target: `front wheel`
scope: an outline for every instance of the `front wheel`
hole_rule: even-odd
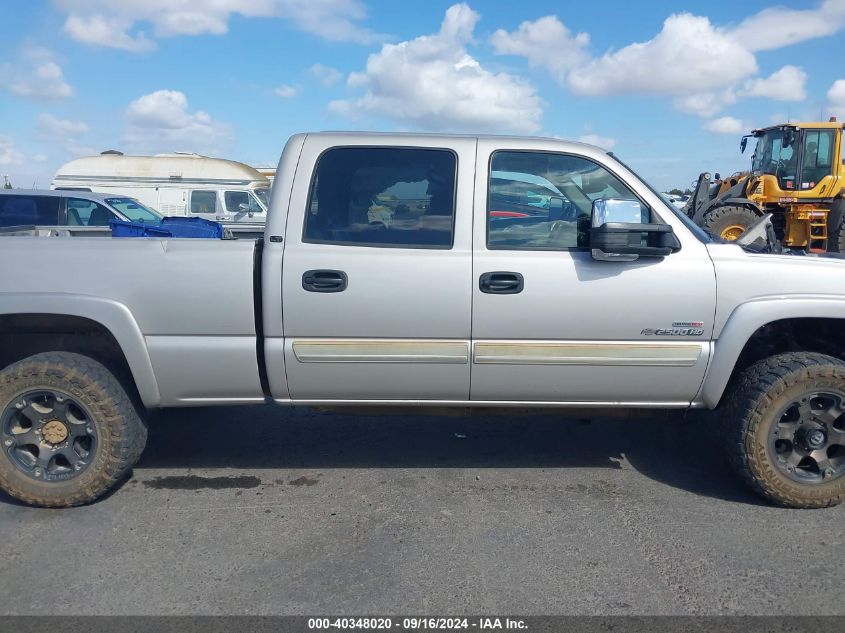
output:
[[[127,474],[139,457],[146,441],[146,426],[121,385],[103,365],[85,356],[64,351],[38,354],[11,365],[0,373],[0,490],[31,505],[47,507],[68,507],[92,502],[111,489]]]
[[[779,505],[796,508],[817,508],[835,505],[845,500],[845,362],[823,354],[803,352],[780,354],[761,361],[750,367],[739,377],[728,396],[724,413],[729,455],[734,466],[745,481],[759,494]]]
[[[839,199],[833,206],[829,216],[828,239],[828,252],[839,253],[845,254],[845,200]]]
[[[705,214],[700,225],[711,235],[730,241],[735,241],[752,224],[760,218],[751,208],[736,206],[723,206],[712,209]]]

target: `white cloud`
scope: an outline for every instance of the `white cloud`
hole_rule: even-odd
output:
[[[796,66],[786,65],[768,77],[752,79],[745,82],[741,96],[760,97],[781,101],[802,101],[807,98],[805,88],[807,77],[806,72]]]
[[[44,113],[39,116],[37,120],[38,131],[49,138],[60,139],[75,138],[89,131],[89,126],[83,122],[57,118],[50,114]]]
[[[84,143],[82,139],[89,131],[89,126],[84,122],[58,118],[48,113],[42,113],[37,120],[37,126],[38,134],[42,140],[55,147],[62,147],[67,153],[77,156],[93,155],[97,153],[96,149]]]
[[[577,139],[581,142],[597,146],[609,151],[613,149],[616,146],[617,142],[615,138],[593,134],[585,134]]]
[[[467,52],[466,46],[471,40],[479,15],[465,4],[455,4],[447,10],[439,32],[396,44],[385,44],[379,53],[370,55],[364,72],[350,74],[348,87],[365,91],[361,97],[330,103],[330,111],[354,118],[365,116],[385,117],[409,127],[431,130],[438,130],[534,132],[539,129],[542,112],[542,104],[533,86],[521,78],[505,73],[495,73],[486,69]]]
[[[729,35],[739,44],[750,51],[772,50],[807,40],[832,35],[845,27],[845,0],[826,0],[813,9],[791,9],[783,7],[774,7],[765,9],[756,14],[745,19],[735,28],[729,31]]]
[[[129,104],[126,113],[128,128],[124,139],[130,151],[145,152],[195,151],[201,153],[218,154],[231,143],[232,132],[229,126],[214,120],[209,114],[203,111],[190,112],[186,95],[180,91],[160,90],[141,97]]]
[[[14,140],[7,136],[0,135],[0,166],[10,166],[22,164],[25,160],[25,155],[15,147]]]
[[[85,44],[141,52],[155,48],[155,43],[143,29],[151,29],[151,37],[157,38],[181,35],[223,34],[228,31],[230,18],[234,15],[255,18],[278,18],[286,20],[301,30],[331,41],[373,42],[381,36],[360,25],[366,17],[366,8],[360,0],[79,0],[54,0],[55,5],[68,14],[63,28],[70,37]]]
[[[324,86],[330,86],[334,84],[342,78],[342,73],[335,68],[317,63],[308,68],[308,70],[311,75],[320,81]]]
[[[726,134],[730,135],[741,134],[747,128],[740,119],[729,116],[725,116],[706,122],[703,126],[705,130],[717,134]]]
[[[279,97],[285,99],[290,99],[296,97],[300,91],[299,87],[286,84],[284,84],[274,89],[274,94]]]
[[[67,17],[64,26],[65,31],[73,40],[86,44],[96,46],[105,46],[133,52],[145,52],[155,48],[155,43],[147,38],[144,32],[138,32],[135,36],[129,35],[128,31],[132,26],[132,20],[118,17],[110,17],[98,14],[84,17],[72,14]]]
[[[829,114],[837,117],[841,120],[845,119],[845,79],[839,79],[833,83],[827,94]]]
[[[726,87],[755,73],[758,67],[754,55],[713,26],[707,18],[684,13],[671,16],[665,20],[662,31],[654,38],[646,42],[631,44],[617,51],[606,54],[574,69],[567,77],[568,87],[578,95],[661,94],[680,96],[691,91],[704,92]]]
[[[559,82],[563,84],[569,71],[588,60],[589,56],[586,50],[590,40],[588,33],[579,33],[573,37],[571,32],[555,15],[549,15],[532,22],[528,21],[521,23],[518,29],[511,33],[499,28],[489,39],[496,54],[524,56],[533,66],[546,68]]]
[[[30,46],[23,49],[16,62],[0,64],[0,72],[5,78],[0,86],[17,96],[43,100],[56,100],[66,98],[73,94],[72,88],[65,80],[62,68],[57,63],[53,52],[41,47]]]
[[[673,103],[677,109],[687,113],[702,117],[710,117],[722,110],[723,108],[736,102],[737,98],[736,92],[731,88],[727,88],[722,90],[707,92],[693,92],[687,95],[678,97],[674,99]]]
[[[756,76],[758,68],[755,51],[777,48],[808,39],[833,34],[845,27],[845,0],[826,0],[813,9],[799,10],[770,8],[749,17],[734,27],[716,26],[706,17],[683,13],[670,15],[657,35],[648,41],[632,43],[597,57],[589,57],[589,34],[575,34],[555,16],[550,15],[531,22],[524,22],[514,31],[497,30],[490,40],[495,53],[523,56],[532,66],[544,67],[560,85],[579,96],[641,95],[664,95],[672,97],[675,108],[702,117],[711,117],[740,99],[755,97],[784,101],[802,101],[806,99],[807,73],[797,66],[787,65],[766,78]]]

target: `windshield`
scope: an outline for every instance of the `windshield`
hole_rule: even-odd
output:
[[[254,190],[255,195],[256,195],[263,206],[265,210],[269,209],[270,191],[272,191],[268,188],[260,188]]]
[[[757,138],[757,144],[752,160],[752,173],[775,175],[782,190],[796,189],[797,171],[797,151],[796,140],[797,136],[792,128],[779,128],[762,132]]]
[[[140,221],[150,223],[158,223],[163,219],[161,215],[136,200],[129,198],[109,198],[104,201],[117,210],[120,214],[133,221]]]

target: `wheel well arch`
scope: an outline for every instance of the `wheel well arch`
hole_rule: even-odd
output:
[[[739,350],[721,389],[716,393],[715,389],[708,390],[708,382],[714,379],[713,374],[707,377],[703,390],[703,398],[706,405],[712,408],[719,404],[725,391],[724,387],[731,383],[743,371],[758,361],[774,355],[789,352],[814,352],[826,354],[845,360],[845,317],[787,317],[769,321],[753,330]],[[718,340],[714,356],[718,357],[719,351],[726,353],[724,348],[720,349]],[[724,373],[724,369],[717,369],[714,362],[715,373]]]
[[[149,390],[152,367],[146,373],[144,363],[138,357],[138,350],[127,350],[110,327],[97,319],[79,315],[36,311],[29,312],[0,313],[0,369],[35,354],[52,351],[74,352],[94,359],[110,370],[121,383],[135,404],[141,406],[156,406],[158,398],[157,385],[153,382],[154,391]],[[151,374],[140,378],[148,380],[145,385],[139,385],[139,373]],[[149,360],[144,347],[143,356],[149,365]],[[129,354],[134,352],[135,356],[130,359]]]

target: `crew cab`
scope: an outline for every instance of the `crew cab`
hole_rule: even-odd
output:
[[[22,501],[46,507],[90,503],[120,482],[140,456],[146,437],[145,414],[152,408],[235,404],[538,407],[574,408],[718,409],[730,456],[745,481],[766,498],[789,507],[818,507],[839,503],[845,496],[845,315],[844,264],[839,258],[768,252],[757,241],[728,243],[709,237],[613,155],[587,144],[536,138],[355,133],[296,134],[288,141],[279,163],[263,240],[7,236],[0,239],[0,488]]]

